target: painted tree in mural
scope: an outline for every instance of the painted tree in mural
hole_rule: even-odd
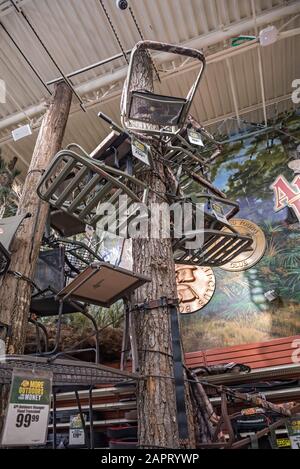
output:
[[[274,338],[298,334],[300,327],[300,305],[299,269],[300,257],[299,252],[300,226],[292,210],[287,208],[279,212],[274,212],[274,194],[270,186],[280,174],[284,175],[287,181],[292,181],[294,177],[293,171],[288,166],[289,161],[299,157],[297,150],[300,140],[300,117],[296,114],[282,117],[275,123],[281,131],[269,130],[258,136],[226,145],[222,154],[212,166],[212,180],[217,186],[221,184],[228,197],[239,202],[240,208],[239,218],[246,218],[255,222],[262,228],[267,240],[267,247],[264,255],[257,265],[248,271],[234,273],[215,268],[217,290],[210,303],[197,314],[183,319],[184,341],[187,351],[198,350],[199,340],[206,348],[268,340]],[[270,304],[263,295],[270,290],[275,290],[280,298]]]

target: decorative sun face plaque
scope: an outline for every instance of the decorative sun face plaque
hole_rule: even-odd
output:
[[[213,271],[210,267],[204,267],[185,265],[176,265],[176,276],[177,290],[179,301],[179,309],[181,314],[188,314],[193,313],[203,308],[211,299],[215,290],[215,277]]]
[[[244,219],[232,219],[230,223],[240,234],[250,236],[253,238],[252,249],[249,251],[243,252],[230,262],[224,265],[220,268],[225,270],[234,272],[243,271],[248,269],[252,267],[260,261],[263,256],[265,252],[266,246],[266,241],[265,236],[263,232],[259,226],[252,222],[248,220]]]

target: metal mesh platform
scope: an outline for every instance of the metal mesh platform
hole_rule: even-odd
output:
[[[100,384],[113,384],[130,382],[130,381],[137,380],[139,375],[97,364],[87,362],[57,359],[56,360],[37,357],[33,357],[24,355],[9,355],[0,361],[0,384],[9,384],[11,381],[12,372],[15,368],[24,370],[49,371],[53,373],[53,385],[65,387],[68,386],[90,386]]]

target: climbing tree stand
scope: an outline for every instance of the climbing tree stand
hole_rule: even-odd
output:
[[[188,386],[185,386],[185,393],[189,432],[189,438],[184,441],[180,441],[177,422],[176,393],[174,381],[171,325],[169,310],[167,306],[152,307],[143,312],[133,307],[139,358],[139,372],[144,378],[139,382],[137,400],[139,428],[139,445],[143,448],[178,448],[182,446],[195,447],[192,413]],[[152,239],[133,239],[133,270],[148,276],[153,280],[138,289],[132,304],[155,301],[162,297],[169,298],[177,298],[175,272],[171,239]],[[155,158],[155,152],[159,144],[154,139],[152,143],[153,157],[153,168],[145,171],[140,178],[153,190],[149,192],[148,204],[164,202],[164,197],[168,189],[168,178],[165,167]],[[131,90],[142,89],[153,90],[153,67],[149,56],[146,51],[140,50],[136,56],[131,83]]]
[[[18,209],[18,214],[29,212],[33,216],[23,222],[22,228],[18,231],[12,246],[12,257],[9,272],[0,279],[0,325],[3,338],[3,330],[6,334],[7,354],[22,354],[24,350],[28,319],[31,294],[31,286],[30,279],[32,279],[39,251],[48,213],[48,205],[39,199],[36,190],[42,173],[54,155],[60,150],[69,113],[73,93],[65,83],[59,83],[56,87],[52,103],[44,117],[37,139],[30,166],[24,185],[23,192]],[[1,408],[0,410],[0,431],[1,429]]]

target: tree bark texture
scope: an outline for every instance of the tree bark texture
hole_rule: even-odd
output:
[[[180,444],[177,425],[175,387],[173,377],[173,367],[170,316],[167,307],[144,311],[136,311],[134,315],[139,361],[139,371],[143,379],[139,382],[137,400],[139,428],[139,446],[149,448],[161,447],[170,448],[179,448]],[[134,299],[134,303],[141,303],[165,297],[173,299],[177,298],[175,270],[171,240],[162,238],[133,239],[132,249],[133,253],[133,271],[149,276],[151,281],[140,288],[136,293]],[[153,152],[154,166],[152,170],[146,170],[139,176],[153,190],[149,192],[148,205],[166,202],[165,195],[167,191],[168,175],[165,168]],[[153,83],[151,59],[145,51],[140,51],[136,57],[131,89],[153,91]],[[190,447],[195,447],[192,410],[188,386],[186,386],[186,399],[188,411],[190,439],[189,443]],[[153,141],[152,148],[158,144]]]
[[[48,204],[39,199],[36,190],[42,174],[55,154],[60,150],[69,113],[72,97],[72,92],[65,83],[59,83],[55,90],[54,97],[44,118],[38,135],[29,170],[27,175],[17,213],[31,213],[31,218],[25,220],[15,236],[12,247],[11,271],[20,273],[29,279],[33,278],[36,262],[38,257],[48,212]],[[11,327],[11,334],[7,341],[7,354],[22,354],[24,349],[32,288],[29,281],[18,278],[11,274],[7,274],[1,279],[0,290],[0,322]]]

